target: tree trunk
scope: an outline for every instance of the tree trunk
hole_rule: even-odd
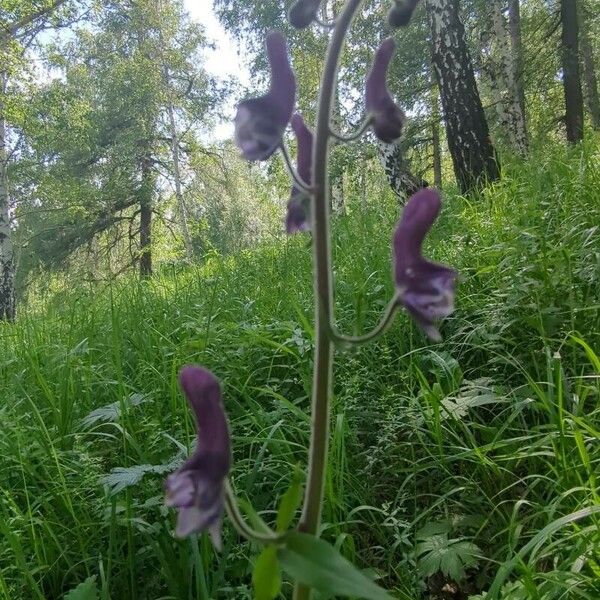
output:
[[[521,29],[520,0],[509,0],[509,27],[511,40],[513,76],[515,88],[520,110],[525,128],[525,134],[528,143],[528,137],[526,125],[526,106],[524,80],[524,58]]]
[[[565,122],[567,139],[569,143],[577,143],[583,139],[583,101],[579,63],[579,32],[576,0],[561,0],[562,46],[563,81],[565,101]]]
[[[164,69],[164,76],[166,89],[168,97],[167,112],[168,112],[171,143],[171,147],[175,193],[180,224],[183,237],[187,260],[192,263],[194,256],[194,249],[190,233],[187,222],[186,209],[182,190],[179,145],[179,138],[176,125],[174,110],[172,99],[170,74],[166,63]]]
[[[420,189],[429,186],[426,182],[413,175],[404,156],[404,149],[400,140],[390,144],[377,141],[379,156],[391,189],[397,197],[400,203],[406,202],[406,199]]]
[[[140,191],[140,228],[139,239],[140,243],[139,260],[140,278],[149,278],[152,274],[151,228],[152,224],[152,203],[154,188],[152,177],[151,166],[149,157],[143,157],[141,166],[142,174],[142,181]]]
[[[431,128],[433,152],[433,163],[434,185],[436,188],[441,189],[442,185],[442,154],[440,134],[440,123],[441,119],[440,115],[438,90],[436,85],[432,83],[431,90]]]
[[[0,321],[13,321],[15,317],[15,302],[14,285],[15,267],[10,224],[10,198],[7,173],[8,168],[7,127],[4,111],[4,99],[7,93],[8,75],[6,71],[0,71],[0,78]],[[4,60],[5,46],[4,42],[0,51],[0,60]]]
[[[514,151],[524,157],[528,151],[528,144],[524,114],[521,109],[516,76],[515,58],[509,37],[506,21],[503,12],[504,0],[492,0],[492,6],[493,38],[496,49],[496,72],[497,80],[501,87],[500,94],[511,144]]]
[[[584,14],[583,5],[579,21],[580,27],[580,34],[581,50],[583,61],[583,69],[586,91],[586,98],[591,118],[593,128],[600,131],[600,102],[593,50],[589,36],[588,25],[588,15]]]
[[[471,61],[466,42],[464,26],[459,17],[458,0],[427,0],[426,4],[432,40],[432,58],[441,96],[446,126],[447,138],[457,180],[462,193],[467,193],[489,182],[499,179],[500,171],[495,151],[490,139],[488,127],[478,91]]]

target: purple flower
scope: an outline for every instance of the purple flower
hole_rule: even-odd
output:
[[[373,120],[373,130],[378,139],[386,143],[391,143],[400,137],[406,117],[404,113],[395,103],[387,87],[386,79],[388,67],[395,49],[395,41],[391,38],[384,40],[377,50],[371,70],[367,77],[366,84],[366,110]]]
[[[297,172],[302,181],[310,186],[312,179],[312,157],[313,135],[300,114],[297,113],[292,116],[291,124],[297,139]],[[286,219],[286,230],[288,234],[299,232],[308,231],[310,228],[309,218],[310,198],[308,194],[294,185],[292,188],[291,197],[288,203]]]
[[[401,301],[411,315],[431,339],[438,341],[442,338],[433,322],[451,314],[454,309],[454,288],[457,275],[456,271],[446,266],[428,261],[421,254],[423,240],[437,217],[441,207],[440,194],[434,189],[428,188],[419,191],[410,198],[406,205],[393,237],[394,275],[397,290]]]
[[[408,25],[418,2],[418,0],[396,0],[394,5],[390,10],[388,14],[388,21],[391,27],[397,28],[398,27],[402,27]]]
[[[297,0],[291,7],[288,15],[290,23],[297,29],[302,29],[307,27],[316,19],[321,2],[321,0]]]
[[[230,468],[231,458],[229,429],[225,412],[221,400],[221,391],[218,379],[206,369],[195,366],[186,366],[181,371],[179,377],[180,384],[195,415],[198,433],[196,448],[193,453],[176,472],[170,475],[166,481],[166,506],[179,508],[175,536],[182,537],[208,530],[214,545],[219,550],[221,546],[221,527],[224,504],[224,480]]]
[[[264,160],[270,157],[280,144],[283,133],[289,122],[294,108],[296,87],[295,77],[289,62],[285,38],[280,32],[272,31],[267,36],[266,42],[268,57],[271,69],[271,82],[269,92],[262,96],[245,100],[239,103],[235,120],[235,140],[242,153],[243,157],[250,161]]]

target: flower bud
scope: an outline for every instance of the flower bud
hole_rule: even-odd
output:
[[[390,10],[388,14],[388,23],[393,28],[403,27],[408,25],[418,2],[418,0],[396,0],[393,7]]]
[[[421,253],[423,240],[439,214],[441,203],[440,194],[434,189],[429,188],[418,191],[411,197],[404,208],[402,216],[393,237],[394,277],[399,299],[411,315],[431,339],[438,341],[442,338],[434,322],[452,313],[454,309],[454,291],[457,272],[449,267],[426,260]]]
[[[321,2],[321,0],[297,0],[291,7],[288,14],[289,21],[294,28],[301,29],[306,28],[316,19]]]
[[[225,412],[221,400],[221,391],[218,379],[208,370],[195,366],[187,366],[181,370],[179,380],[185,395],[195,416],[198,434],[196,447],[193,453],[178,470],[168,477],[165,485],[167,494],[165,502],[168,507],[175,507],[179,510],[175,535],[179,537],[184,537],[207,530],[210,534],[215,547],[219,550],[221,543],[221,525],[224,506],[224,481],[230,469],[231,455],[229,429]]]
[[[367,113],[371,116],[373,130],[378,139],[385,143],[391,143],[400,137],[406,117],[404,113],[395,103],[387,87],[387,71],[396,45],[391,37],[382,42],[376,53],[372,67],[367,77],[366,84],[365,104]]]

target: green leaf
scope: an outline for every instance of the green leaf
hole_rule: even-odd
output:
[[[299,506],[302,499],[303,489],[303,472],[297,467],[294,473],[291,484],[289,488],[282,497],[279,506],[276,522],[276,528],[277,532],[285,532],[290,525]]]
[[[278,550],[278,557],[283,570],[296,580],[303,584],[313,588],[324,594],[358,598],[362,598],[366,600],[393,600],[389,594],[377,585],[347,560],[333,547],[324,541],[310,535],[291,531],[286,537],[286,545]]]
[[[98,597],[97,592],[96,576],[95,575],[88,578],[64,596],[64,600],[97,600]]]
[[[277,552],[275,546],[266,546],[256,560],[252,578],[256,600],[273,600],[279,593],[281,586],[281,574],[277,556]]]
[[[433,575],[439,571],[457,581],[462,580],[465,576],[465,569],[474,566],[478,561],[481,551],[475,544],[457,539],[449,539],[447,533],[437,533],[429,536],[416,546],[416,552],[418,556],[418,569],[420,574],[425,577]]]

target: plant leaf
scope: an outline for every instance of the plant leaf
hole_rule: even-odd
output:
[[[281,586],[281,573],[278,561],[276,548],[273,546],[267,546],[262,551],[255,562],[252,579],[256,600],[273,600],[279,594]]]
[[[278,550],[278,557],[283,570],[294,579],[327,595],[334,595],[372,600],[393,600],[389,594],[365,575],[341,555],[334,547],[322,540],[307,534],[292,531],[286,537],[286,545]]]
[[[277,532],[285,532],[290,525],[299,506],[302,499],[303,487],[303,472],[297,467],[294,472],[291,484],[289,488],[282,497],[279,506],[276,522],[276,528]]]
[[[71,590],[64,596],[64,600],[97,600],[98,597],[97,592],[96,576],[94,575],[89,577],[84,581]]]

